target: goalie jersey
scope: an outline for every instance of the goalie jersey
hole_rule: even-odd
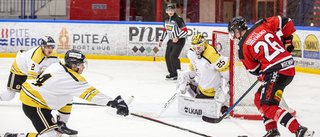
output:
[[[203,94],[207,96],[211,96],[211,97],[215,95],[215,91],[222,87],[222,79],[220,78],[224,78],[227,81],[229,81],[229,61],[228,57],[223,56],[219,54],[219,53],[216,49],[211,46],[206,44],[205,49],[202,54],[200,59],[199,59],[194,51],[193,51],[191,47],[187,54],[190,61],[190,63],[189,67],[190,71],[188,71],[190,77],[193,78],[198,75],[198,87]]]
[[[25,75],[29,76],[26,78],[31,79],[36,79],[39,74],[46,68],[52,64],[60,61],[57,53],[54,49],[51,54],[47,57],[44,54],[40,45],[39,47],[33,48],[27,51],[19,51],[13,64],[11,68],[11,72],[17,75]]]
[[[68,104],[72,103],[73,97],[78,97],[85,100],[93,102],[96,104],[105,105],[112,100],[112,98],[102,93],[87,82],[85,78],[76,72],[71,69],[67,67],[62,63],[54,63],[43,72],[36,81],[32,80],[28,80],[22,85],[22,89],[20,93],[20,99],[22,103],[29,106],[43,108],[51,110],[58,110]]]

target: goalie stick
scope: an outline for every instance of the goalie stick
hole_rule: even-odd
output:
[[[84,105],[97,106],[105,106],[107,105],[102,105],[91,103],[86,103],[76,102],[72,102],[72,104],[77,105]],[[126,102],[127,105],[130,105],[132,102],[134,98],[134,96],[130,96]]]
[[[202,116],[202,120],[210,123],[218,123],[222,121],[232,110],[247,94],[251,91],[251,89],[260,81],[256,80],[255,83],[253,83],[249,89],[235,102],[237,103],[233,103],[235,104],[231,107],[230,108],[224,115],[219,118],[211,118],[206,116]]]
[[[164,112],[165,111],[166,111],[169,106],[176,100],[179,95],[180,97],[180,93],[175,93],[162,107],[160,111],[156,112],[135,112],[136,114],[141,115],[148,117],[157,118],[161,116]]]
[[[202,136],[207,137],[211,137],[209,136],[205,134],[204,134],[191,130],[181,127],[171,124],[155,119],[142,115],[141,115],[134,113],[130,113],[131,115],[145,119],[159,123],[169,126],[179,129],[190,132],[191,133],[192,133]]]

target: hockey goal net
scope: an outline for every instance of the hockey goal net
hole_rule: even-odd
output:
[[[257,79],[257,77],[249,73],[242,64],[238,57],[238,51],[237,45],[235,40],[230,39],[227,32],[217,31],[213,31],[212,36],[212,46],[216,48],[221,54],[230,58],[230,107],[242,96]],[[262,120],[260,113],[254,104],[254,95],[262,83],[259,82],[239,103],[230,113],[230,116],[250,120]],[[283,98],[279,106],[289,111],[291,114],[295,115],[295,111],[289,108]]]

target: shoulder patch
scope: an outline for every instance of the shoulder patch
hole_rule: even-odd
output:
[[[51,54],[50,54],[48,58],[57,58],[58,56],[58,54],[54,49]]]
[[[37,63],[38,64],[40,64],[45,57],[45,56],[42,51],[41,47],[39,46],[34,52],[31,57],[31,60]]]
[[[69,68],[65,66],[65,64],[60,62],[60,65],[62,65],[66,72],[70,74],[70,75],[75,81],[80,82],[86,81],[86,79],[82,76],[76,72]]]
[[[207,46],[207,47],[203,53],[202,56],[206,59],[212,64],[216,62],[220,57],[220,56],[216,50],[214,50],[216,49],[210,46]]]

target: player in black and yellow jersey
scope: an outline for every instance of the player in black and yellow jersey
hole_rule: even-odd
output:
[[[70,107],[67,105],[72,103],[73,97],[77,97],[100,105],[104,105],[112,107],[117,109],[117,114],[125,116],[129,114],[128,106],[120,96],[117,97],[113,100],[112,98],[101,92],[88,83],[84,77],[80,75],[85,68],[86,59],[84,54],[77,50],[68,50],[65,56],[65,63],[55,63],[50,66],[35,80],[28,80],[22,85],[22,89],[20,95],[20,99],[23,104],[23,110],[25,114],[32,122],[34,126],[38,133],[32,133],[24,134],[28,137],[34,137],[38,135],[42,137],[57,137],[55,136],[62,132],[71,135],[75,135],[78,133],[69,130],[65,125],[64,123],[56,123],[52,121],[53,117],[51,113],[52,110],[59,110],[63,109],[66,111],[71,111]],[[22,135],[22,133],[17,134],[6,133],[9,135]],[[56,129],[59,132],[55,132]],[[69,133],[64,132],[69,131]]]

